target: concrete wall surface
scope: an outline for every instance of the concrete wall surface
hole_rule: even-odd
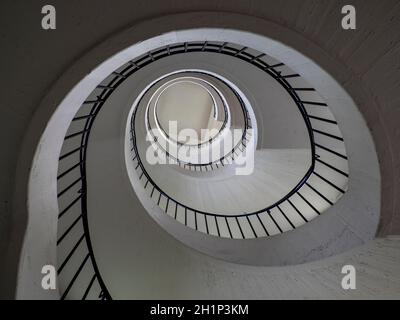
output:
[[[0,38],[2,49],[0,63],[2,93],[0,97],[1,113],[0,122],[0,138],[3,152],[0,158],[1,177],[0,196],[0,297],[14,298],[20,253],[27,223],[27,186],[33,157],[42,133],[54,111],[73,86],[100,63],[126,46],[132,41],[141,41],[140,35],[135,39],[116,38],[112,46],[104,46],[91,55],[91,59],[80,58],[111,36],[142,21],[167,15],[197,12],[196,18],[186,22],[187,27],[202,27],[206,23],[210,27],[224,24],[257,31],[257,25],[242,25],[239,14],[250,16],[271,23],[271,28],[264,32],[301,52],[316,61],[344,87],[358,106],[370,130],[375,143],[380,163],[381,178],[381,218],[378,235],[400,234],[400,133],[399,121],[400,55],[400,3],[396,0],[374,1],[351,1],[357,10],[357,30],[347,31],[340,28],[341,8],[347,2],[334,0],[322,1],[268,1],[262,0],[217,2],[212,0],[196,1],[111,1],[97,0],[95,7],[92,1],[51,1],[57,11],[57,30],[45,31],[41,29],[41,8],[48,2],[40,0],[35,1],[5,0],[0,3]],[[174,30],[175,26],[172,21],[161,26],[156,23],[148,25],[141,37],[156,35],[161,32]],[[25,262],[29,267],[30,259],[29,255]],[[219,18],[228,15],[223,21]],[[283,28],[291,32],[282,32]],[[398,284],[398,278],[392,284]]]

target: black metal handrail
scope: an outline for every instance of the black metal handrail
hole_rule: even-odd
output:
[[[228,215],[203,211],[192,208],[174,199],[161,189],[152,179],[147,172],[140,158],[136,145],[135,125],[134,125],[137,109],[134,110],[131,121],[131,138],[133,145],[132,150],[134,153],[133,161],[137,161],[136,170],[141,169],[140,178],[141,180],[144,176],[147,180],[145,187],[152,185],[151,197],[153,196],[154,190],[158,190],[158,205],[163,197],[167,199],[167,204],[164,210],[166,213],[171,203],[175,203],[175,218],[178,207],[183,207],[185,214],[185,225],[187,220],[186,216],[188,212],[193,212],[196,220],[198,215],[203,215],[207,224],[207,217],[215,218],[215,221],[219,235],[218,223],[216,217],[235,220],[244,239],[245,237],[237,218],[246,218],[252,230],[255,237],[258,237],[249,219],[250,216],[256,216],[266,232],[266,229],[259,216],[261,213],[268,213],[280,231],[283,231],[270,214],[271,210],[278,208],[288,222],[294,228],[293,224],[280,208],[281,203],[288,202],[305,222],[309,222],[291,200],[292,196],[297,195],[315,211],[319,216],[320,212],[300,193],[300,189],[305,185],[311,188],[319,196],[331,205],[333,204],[330,200],[314,188],[307,182],[313,174],[342,193],[346,192],[314,170],[316,161],[323,163],[319,159],[320,155],[316,154],[316,145],[314,139],[314,133],[325,135],[343,142],[343,138],[332,135],[313,128],[310,118],[322,121],[328,121],[337,125],[336,121],[325,119],[318,119],[308,114],[304,105],[306,104],[324,107],[327,107],[326,103],[310,101],[302,101],[298,96],[297,91],[310,91],[315,89],[309,88],[295,88],[290,85],[287,79],[301,76],[298,74],[293,74],[283,75],[277,68],[285,65],[281,63],[270,65],[258,58],[262,55],[253,55],[245,51],[248,48],[243,48],[239,50],[225,43],[221,45],[208,43],[204,43],[201,47],[201,52],[207,52],[225,54],[243,60],[252,64],[264,71],[276,80],[287,92],[296,104],[305,122],[310,140],[312,159],[311,164],[305,175],[293,189],[283,198],[271,205],[263,209],[252,212],[233,215]],[[199,43],[186,43],[169,46],[168,55],[198,51]],[[323,148],[335,155],[335,151],[323,146]],[[153,58],[156,51],[161,56],[162,48],[153,52]],[[227,221],[229,232],[232,238],[232,233]],[[346,155],[340,155],[341,158],[347,159]],[[344,176],[348,177],[348,173],[342,172]],[[206,232],[209,233],[208,226]],[[171,48],[175,49],[174,53]]]
[[[149,118],[149,111],[146,115],[147,119],[147,128],[148,132],[152,137],[153,141],[160,151],[164,153],[167,157],[173,160],[181,167],[190,169],[196,171],[206,171],[213,170],[220,167],[218,165],[219,163],[221,167],[225,166],[224,161],[228,159],[234,160],[235,156],[239,156],[238,149],[242,154],[247,146],[247,142],[249,142],[250,133],[249,129],[252,129],[251,119],[248,111],[241,97],[231,86],[221,79],[207,73],[203,73],[211,77],[213,77],[224,83],[235,95],[239,102],[243,113],[244,125],[243,132],[241,138],[235,146],[227,153],[218,159],[205,163],[193,163],[184,161],[179,159],[163,148],[163,147],[159,142],[157,138],[153,133]],[[144,93],[143,98],[145,95],[151,88],[150,88]],[[154,85],[163,80],[159,79]],[[210,143],[217,137],[215,137],[208,142]],[[139,101],[137,106],[141,105]]]
[[[228,159],[233,160],[238,156],[238,149],[242,154],[247,146],[247,142],[248,142],[251,135],[249,129],[252,128],[250,115],[242,99],[238,93],[226,83],[221,79],[217,78],[224,83],[234,93],[240,104],[241,109],[243,113],[244,125],[242,136],[236,145],[227,153],[220,158],[206,163],[193,163],[181,160],[174,156],[169,152],[163,148],[163,147],[159,142],[156,136],[153,133],[152,128],[150,125],[149,114],[147,111],[147,128],[148,132],[152,137],[154,143],[158,148],[162,152],[169,158],[173,160],[181,167],[186,169],[190,169],[196,171],[206,171],[213,170],[220,167],[218,165],[219,163],[221,167],[225,166],[224,161]],[[149,87],[143,96],[151,89]],[[215,76],[209,75],[211,76],[216,78]],[[139,100],[138,107],[140,104]]]
[[[236,49],[227,43],[194,42],[171,45],[163,47],[130,61],[115,71],[100,84],[96,88],[94,93],[98,92],[97,98],[85,101],[83,105],[93,105],[87,114],[77,116],[73,119],[74,123],[83,123],[80,131],[66,134],[65,140],[79,138],[77,145],[58,157],[60,162],[79,154],[78,161],[58,175],[57,180],[65,179],[78,170],[79,177],[58,193],[58,198],[65,197],[68,193],[73,200],[62,208],[57,218],[62,219],[80,204],[80,213],[62,235],[57,239],[57,245],[61,245],[78,224],[82,222],[83,232],[58,268],[58,274],[62,272],[68,263],[77,252],[79,247],[86,244],[84,257],[62,295],[60,299],[65,299],[89,260],[92,266],[92,274],[87,281],[87,286],[82,295],[82,299],[86,299],[90,293],[93,293],[93,284],[97,281],[101,291],[96,293],[98,298],[103,300],[111,298],[98,268],[91,242],[88,221],[87,193],[86,158],[91,129],[98,112],[117,87],[138,70],[153,62],[168,56],[199,51],[229,55],[252,64],[265,71],[281,84],[293,99],[298,107],[306,124],[311,144],[312,160],[310,168],[298,184],[284,198],[267,208],[254,212],[231,216],[226,216],[221,214],[202,212],[179,203],[170,197],[158,187],[144,169],[136,148],[136,138],[133,126],[131,133],[134,154],[133,161],[137,161],[136,171],[140,168],[141,172],[139,179],[146,177],[145,189],[151,183],[153,187],[152,197],[155,189],[159,191],[158,204],[163,196],[167,199],[166,212],[170,203],[175,203],[175,219],[178,206],[183,207],[185,214],[185,225],[190,209],[194,214],[197,229],[197,221],[203,214],[207,233],[211,233],[208,223],[215,218],[215,223],[219,236],[220,232],[218,221],[225,221],[232,239],[233,235],[230,224],[236,224],[239,229],[242,239],[246,238],[241,226],[239,219],[245,218],[255,237],[258,237],[251,223],[251,216],[256,217],[264,229],[266,234],[269,235],[267,230],[260,218],[263,213],[270,213],[271,208],[278,208],[289,223],[294,227],[279,205],[287,201],[307,223],[307,220],[293,203],[291,197],[296,194],[300,197],[315,210],[311,203],[300,193],[300,188],[306,185],[327,203],[333,205],[332,201],[310,183],[309,179],[312,175],[317,177],[322,181],[342,193],[346,192],[315,170],[315,163],[317,162],[332,169],[339,174],[349,177],[347,173],[342,171],[323,160],[316,152],[316,147],[341,159],[347,160],[347,156],[314,141],[314,133],[323,136],[343,142],[343,138],[313,128],[312,121],[316,121],[337,125],[336,121],[320,118],[308,114],[304,106],[306,104],[319,107],[327,107],[325,103],[309,101],[302,101],[297,94],[298,91],[315,90],[311,88],[296,88],[291,86],[287,79],[300,76],[296,74],[283,75],[276,69],[284,64],[269,65],[260,59],[264,54],[253,55],[245,51],[248,48]],[[133,125],[136,111],[135,109],[131,119],[131,125]],[[283,231],[271,216],[278,229]]]
[[[226,105],[224,101],[221,96],[221,98],[224,112],[224,120],[217,134],[208,140],[194,145],[190,145],[183,143],[179,141],[176,141],[170,137],[166,131],[159,125],[159,127],[167,138],[167,139],[172,141],[178,145],[183,146],[197,148],[211,144],[221,134],[226,127],[227,122],[228,118],[228,114]],[[148,131],[152,133],[153,132],[149,121],[148,120]],[[155,113],[155,119],[158,124],[159,124],[157,113]],[[214,118],[216,115],[216,106],[214,106]],[[184,71],[180,74],[187,73],[193,73],[188,71]],[[149,114],[147,110],[147,119],[149,120]],[[203,73],[201,72],[195,72],[198,73]],[[152,135],[154,139],[154,135],[152,134]],[[160,80],[160,81],[164,79],[164,78]]]

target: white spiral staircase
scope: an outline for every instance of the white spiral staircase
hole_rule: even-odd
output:
[[[28,225],[36,224],[36,217],[57,212],[57,221],[51,220],[40,230],[50,249],[36,255],[29,254],[42,241],[27,228],[25,256],[31,257],[21,261],[19,283],[29,281],[30,267],[44,262],[56,262],[58,274],[57,292],[62,299],[223,298],[367,298],[379,293],[380,297],[398,293],[398,241],[394,238],[374,240],[380,219],[380,173],[373,140],[354,100],[317,62],[332,72],[332,68],[322,54],[314,61],[288,46],[268,37],[280,28],[259,22],[253,24],[251,18],[238,20],[224,14],[211,22],[212,15],[194,15],[198,20],[183,15],[166,23],[168,32],[152,34],[129,29],[115,40],[99,46],[97,53],[118,47],[104,61],[89,53],[85,61],[93,60],[95,64],[58,105],[57,111],[47,125],[30,171],[27,206],[32,217]],[[170,119],[186,122],[188,127],[199,123],[215,130],[211,135],[192,140],[186,136],[170,134],[166,127]],[[343,291],[340,286],[341,266],[351,263],[359,272],[358,285],[363,291]],[[187,111],[179,96],[187,100],[196,95]],[[230,140],[234,141],[217,156],[213,153]],[[303,38],[305,47],[315,49],[311,42]],[[208,107],[204,113],[190,107],[201,108],[202,103]],[[56,194],[48,191],[46,182],[57,190]],[[285,38],[287,30],[283,28],[278,34]],[[384,293],[370,288],[389,288]],[[212,27],[200,27],[205,20]]]

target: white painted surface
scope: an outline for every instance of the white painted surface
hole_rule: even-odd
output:
[[[31,233],[37,232],[37,229],[33,228],[34,224],[33,220],[39,219],[38,212],[35,212],[34,208],[41,208],[42,218],[45,218],[52,215],[54,216],[54,209],[56,205],[51,208],[47,202],[35,193],[35,190],[31,190],[30,199],[30,214],[31,218],[28,225],[28,232],[26,236],[27,242],[29,245],[25,247],[23,256],[29,256],[30,252],[34,253],[38,259],[35,265],[23,263],[21,265],[20,271],[21,275],[19,284],[25,288],[28,283],[32,283],[32,290],[28,290],[25,292],[26,296],[30,296],[35,288],[34,282],[37,277],[36,273],[38,264],[44,261],[43,257],[49,253],[50,259],[54,261],[54,256],[51,254],[55,239],[50,246],[45,238],[38,242],[36,247],[30,241],[32,237]],[[68,105],[69,111],[68,116],[62,117],[60,113],[55,114],[48,128],[55,128],[57,120],[62,121],[63,125],[57,126],[57,130],[53,132],[48,133],[52,135],[58,130],[60,134],[54,137],[53,149],[48,143],[44,144],[46,151],[53,155],[48,159],[38,151],[37,164],[38,171],[33,171],[33,177],[43,174],[42,170],[47,166],[45,172],[48,174],[55,176],[56,168],[49,166],[49,163],[46,164],[47,159],[54,163],[57,157],[58,151],[61,147],[61,143],[69,121],[72,117],[75,110],[72,106],[78,107],[79,103],[73,104],[71,100],[74,96],[78,103],[84,100],[85,94],[78,93],[79,90],[75,89],[68,98],[63,101],[62,105],[59,106],[61,110]],[[376,221],[378,215],[379,209],[378,205],[379,201],[379,182],[377,166],[373,148],[369,147],[365,150],[372,156],[360,158],[362,156],[355,154],[351,157],[361,169],[367,160],[372,158],[372,166],[369,175],[372,171],[375,182],[369,185],[374,191],[369,194],[365,197],[366,202],[369,200],[378,202],[372,206],[371,213],[371,217],[372,221]],[[348,137],[350,133],[350,127],[346,128],[345,123],[347,119],[343,116],[339,117],[339,109],[341,109],[339,105],[337,105],[337,110],[334,112],[337,119],[341,120],[342,128],[348,142],[348,149],[350,149],[353,142],[363,145],[372,144],[367,130],[363,121],[359,121],[360,127],[360,132],[363,139],[359,141],[353,141]],[[358,116],[358,112],[350,99],[345,99],[348,104],[347,106],[346,104],[347,110],[351,110],[351,116]],[[95,86],[96,83],[90,75],[85,81],[89,90]],[[315,79],[310,83],[321,80],[321,71],[318,70],[316,77],[309,77],[310,80]],[[372,176],[363,176],[361,174],[358,183],[366,185],[364,179],[370,179]],[[357,183],[351,186],[352,195],[357,196]],[[44,184],[41,189],[41,191],[46,187],[54,188],[54,182],[49,182],[49,184]],[[323,88],[321,86],[321,90],[327,97],[329,96],[328,89],[330,86]],[[351,170],[356,176],[358,173],[363,174],[356,167]],[[369,231],[363,234],[367,237],[372,237],[374,232]],[[343,100],[332,98],[332,104],[338,103]],[[344,206],[343,211],[348,217],[348,207]],[[22,291],[20,291],[18,296],[23,297],[24,295]],[[115,66],[110,65],[109,71],[111,71]],[[42,103],[46,105],[50,102],[46,100]],[[96,72],[95,70],[92,74],[93,76]],[[42,142],[47,141],[44,138]],[[340,203],[345,203],[345,201],[341,201]],[[362,232],[361,230],[357,230],[357,232]],[[361,200],[359,196],[357,200]],[[121,59],[125,61],[127,59]],[[320,75],[318,77],[318,71]],[[116,60],[120,57],[119,55]],[[314,86],[318,88],[315,84]]]
[[[196,144],[204,142],[201,131],[209,129],[208,124],[211,115],[214,108],[213,98],[207,90],[199,84],[187,81],[180,81],[182,82],[170,84],[160,95],[157,102],[155,112],[162,128],[172,138],[183,143]],[[198,137],[187,142],[186,136],[182,136],[182,129],[193,129]],[[177,135],[172,137],[168,130],[171,121],[177,123]]]

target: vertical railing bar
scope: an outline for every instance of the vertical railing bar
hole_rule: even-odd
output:
[[[312,131],[326,136],[340,141],[344,141],[342,137],[340,137],[324,132],[313,128]]]
[[[218,235],[220,237],[221,236],[220,233],[218,222],[217,218],[218,217],[214,216],[216,226]]]
[[[261,219],[260,220],[259,214],[256,214],[257,217],[260,223],[264,230],[267,235],[267,236],[271,236],[270,235]]]
[[[74,221],[70,226],[57,241],[57,243],[55,244],[59,245],[65,237],[70,231],[77,223],[82,217],[82,214],[80,214]]]
[[[333,202],[332,202],[326,197],[312,186],[307,182],[305,184],[310,188],[322,198],[331,205],[333,205]]]
[[[64,260],[63,262],[60,266],[57,271],[58,274],[60,274],[63,269],[64,268],[66,264],[72,256],[74,252],[75,252],[79,245],[81,243],[85,236],[83,233],[82,235],[76,243],[70,252]]]
[[[337,122],[333,120],[328,119],[315,116],[308,114],[307,115],[308,117],[312,119],[318,120],[320,121],[329,123],[337,125]]]
[[[208,225],[207,216],[203,214],[205,221],[206,228],[207,234],[209,234],[209,230]]]
[[[281,228],[277,222],[276,222],[271,213],[270,210],[267,210],[268,213],[270,217],[279,230],[281,234],[282,233],[283,233],[282,229]]]
[[[233,238],[232,234],[228,221],[227,217],[226,216],[224,217],[227,225],[228,231],[230,235],[231,238]]]
[[[167,214],[168,210],[169,202],[170,198],[168,196],[167,198],[167,202],[165,211]]]
[[[320,214],[320,213],[307,199],[298,191],[297,194],[311,207],[319,216]]]
[[[327,106],[327,104],[322,102],[308,101],[299,100],[299,102],[301,102],[303,104],[313,105],[320,106]]]
[[[333,154],[337,155],[337,156],[347,160],[348,159],[347,156],[341,154],[335,151],[323,146],[319,144],[315,143],[316,146],[324,150]]]
[[[345,191],[338,187],[334,184],[316,172],[314,171],[313,173],[322,180],[336,189],[340,192],[344,194],[345,192]]]
[[[77,179],[71,184],[65,188],[60,192],[57,195],[57,197],[60,197],[74,186],[83,179],[81,178],[83,177],[80,177]]]
[[[75,169],[79,167],[82,163],[83,162],[78,162],[78,163],[74,165],[59,175],[57,176],[57,180],[61,179],[63,177]]]
[[[70,151],[65,154],[64,154],[59,157],[59,161],[63,160],[65,158],[75,153],[83,148],[81,145],[80,147],[78,147]]]
[[[328,167],[333,170],[341,174],[346,177],[349,177],[349,175],[345,172],[329,164],[324,161],[319,159],[318,157],[316,160],[317,161]]]
[[[61,300],[64,300],[67,295],[72,287],[76,279],[80,273],[87,261],[90,255],[88,252],[87,254],[74,276],[70,282],[67,288],[64,292],[61,298]]]
[[[294,230],[295,228],[294,224],[290,221],[290,220],[279,206],[278,204],[277,207],[278,209],[284,217],[289,223],[292,227]]]
[[[247,49],[247,47],[244,47],[238,51],[234,54],[234,57],[236,57]]]
[[[302,218],[307,224],[308,221],[303,215],[292,202],[291,200],[290,202],[290,199],[287,200],[289,203]]]
[[[239,222],[238,217],[235,217],[236,223],[237,223],[241,234],[244,240],[245,239],[246,239],[243,232]]]
[[[258,55],[253,57],[250,61],[251,62],[258,60],[266,55],[265,53],[262,53]]]
[[[228,43],[229,42],[224,42],[221,47],[220,47],[218,51],[219,53],[222,52],[222,51]]]
[[[97,276],[95,275],[97,274],[94,274],[86,290],[85,291],[85,292],[81,300],[86,300],[87,297],[89,292],[90,292],[90,290]]]
[[[248,222],[255,237],[255,238],[259,238],[258,237],[254,229],[248,216],[246,216],[246,218]]]
[[[82,195],[81,193],[77,198],[72,201],[64,210],[59,213],[58,218],[59,219],[76,203],[81,199]]]
[[[157,203],[158,206],[160,203],[161,197],[162,195],[160,191],[159,197]]]

